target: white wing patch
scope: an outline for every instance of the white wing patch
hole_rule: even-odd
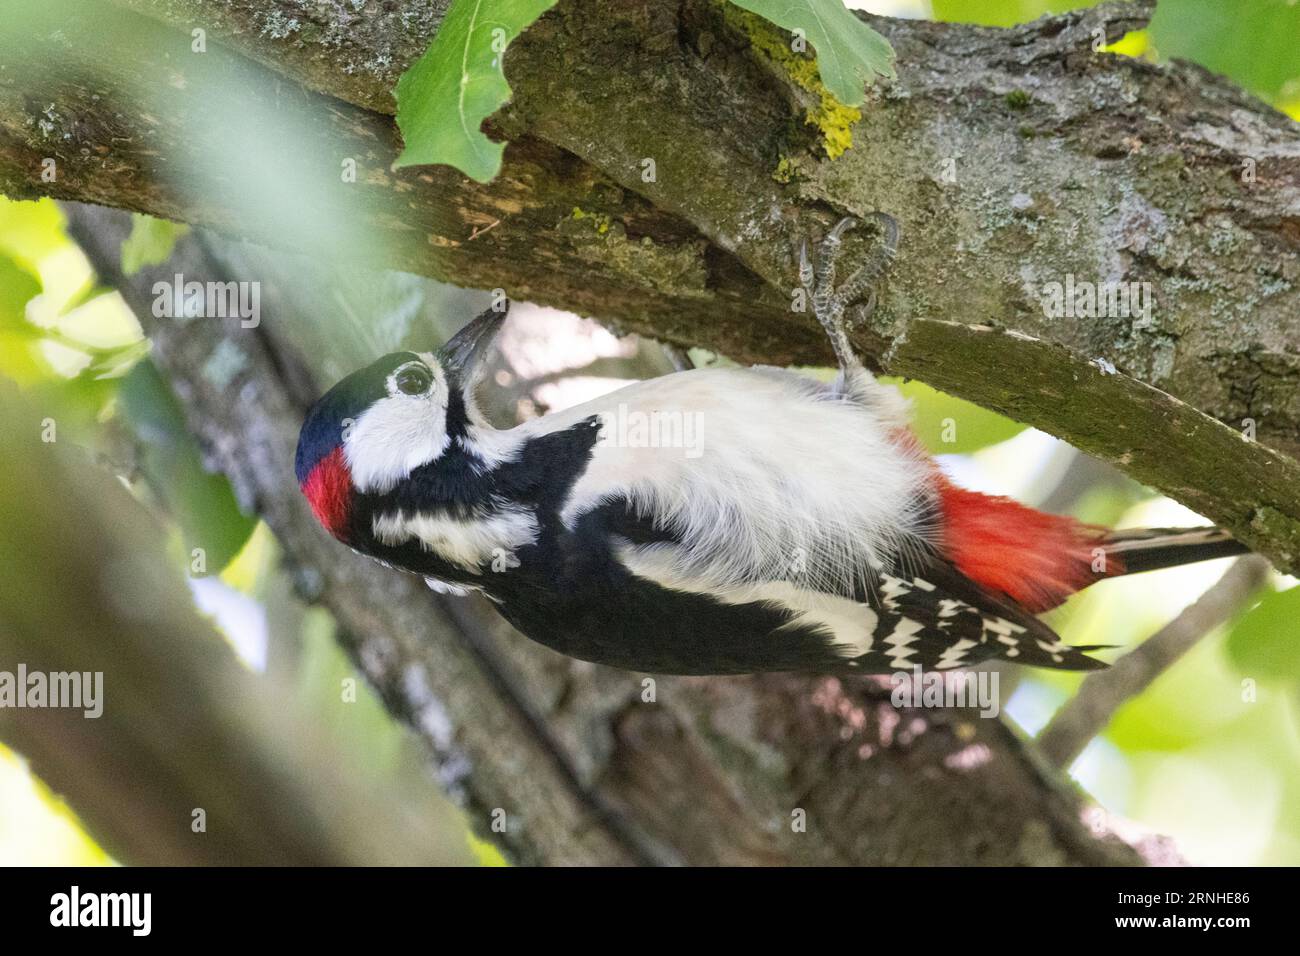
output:
[[[464,597],[469,595],[471,591],[480,589],[448,582],[432,577],[426,576],[425,581],[428,587],[436,593],[458,597]]]
[[[656,545],[642,546],[624,545],[618,549],[617,556],[631,573],[673,590],[706,595],[725,604],[742,604],[760,602],[774,604],[797,615],[785,627],[791,629],[809,627],[822,629],[832,636],[835,650],[847,658],[855,658],[870,652],[879,618],[869,606],[846,598],[805,589],[787,581],[774,581],[720,589],[703,580],[683,577],[678,570],[680,563],[673,558],[671,546]]]
[[[418,540],[424,549],[432,552],[447,561],[471,571],[479,571],[485,563],[502,562],[504,567],[519,566],[513,552],[536,541],[538,533],[538,523],[533,514],[521,507],[506,506],[495,512],[481,517],[462,518],[417,514],[408,516],[401,512],[377,515],[374,519],[373,528],[376,538],[387,546],[399,545],[411,540]]]
[[[699,369],[666,376],[620,389],[589,403],[519,426],[526,433],[547,432],[599,415],[603,422],[690,416],[692,448],[675,448],[604,439],[596,446],[590,466],[576,484],[561,513],[566,524],[606,501],[624,496],[640,514],[682,542],[672,557],[677,578],[700,580],[719,591],[770,581],[796,580],[808,590],[843,596],[860,593],[872,569],[896,568],[919,545],[929,472],[922,454],[899,439],[906,417],[906,404],[894,389],[879,384],[866,373],[846,385],[829,386],[792,371],[761,369]]]

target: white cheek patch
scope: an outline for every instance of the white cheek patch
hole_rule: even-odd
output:
[[[443,381],[438,374],[429,393],[421,396],[410,396],[400,393],[390,395],[374,403],[352,423],[344,422],[344,454],[355,486],[364,493],[387,493],[416,468],[437,458],[447,448],[446,419],[447,391]]]
[[[485,565],[496,571],[504,571],[520,565],[513,552],[536,541],[539,529],[535,515],[522,508],[508,507],[482,518],[459,518],[418,514],[409,517],[401,512],[377,515],[373,523],[374,534],[383,544],[395,546],[417,539],[423,548],[467,570],[477,572]]]

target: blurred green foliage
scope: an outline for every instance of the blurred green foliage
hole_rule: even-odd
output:
[[[1300,4],[1291,0],[1161,0],[1137,49],[1157,60],[1173,58],[1186,59],[1228,77],[1246,89],[1292,115],[1300,118]],[[1031,21],[1043,15],[1094,6],[1099,0],[931,0],[934,19],[1005,27]],[[1134,52],[1122,44],[1119,52]]]
[[[1012,438],[1027,427],[966,401],[939,391],[916,380],[904,382],[890,379],[912,403],[912,428],[926,449],[933,454],[968,454]]]
[[[179,524],[185,553],[190,556],[190,574],[198,576],[220,572],[244,546],[256,523],[254,517],[244,514],[237,505],[229,483],[223,475],[203,469],[199,446],[187,428],[179,402],[150,360],[139,361],[119,383],[117,396],[120,413],[140,444],[136,464],[156,495]]]
[[[0,352],[5,358],[5,372],[19,382],[29,382],[39,377],[40,370],[31,349],[40,336],[40,331],[25,320],[26,304],[40,292],[40,281],[29,270],[8,256],[0,256]]]
[[[1229,656],[1241,673],[1267,679],[1291,682],[1300,692],[1300,640],[1296,632],[1300,629],[1300,586],[1268,594],[1234,624],[1227,645]]]
[[[15,202],[0,197],[0,377],[16,380],[58,440],[82,448],[88,461],[111,470],[168,522],[168,554],[191,579],[207,577],[204,604],[215,616],[213,621],[247,665],[287,684],[295,701],[327,735],[335,758],[392,794],[415,816],[409,832],[427,833],[431,825],[444,831],[445,859],[500,864],[496,850],[471,838],[461,817],[432,787],[422,746],[389,713],[340,648],[333,619],[322,610],[304,611],[282,568],[278,548],[265,526],[241,511],[225,476],[204,469],[199,444],[188,429],[176,396],[148,357],[148,342],[118,294],[97,284],[86,259],[64,233],[63,218],[53,201]],[[44,786],[28,777],[18,756],[0,746],[0,863],[112,863],[81,829],[74,815]],[[138,215],[122,254],[125,271],[165,262],[184,227]],[[373,285],[365,298],[359,289],[344,319],[355,324],[378,299]],[[259,649],[249,623],[263,617],[266,646]],[[376,348],[387,334],[364,329],[358,337]],[[0,548],[20,548],[23,543],[7,540],[0,527]],[[328,295],[336,306],[352,299],[336,291]],[[194,548],[203,548],[203,561],[195,563]],[[414,277],[401,277],[399,293]]]
[[[942,21],[972,23],[993,26],[1008,26],[1031,21],[1049,13],[1058,13],[1093,5],[1100,0],[1089,2],[1078,2],[1074,0],[931,0],[934,19]]]
[[[0,358],[0,373],[20,382],[46,412],[58,439],[82,444],[92,456],[110,461],[131,479],[142,479],[161,507],[177,521],[182,549],[193,575],[217,574],[243,546],[256,521],[240,511],[226,477],[204,469],[199,446],[188,430],[175,396],[146,358],[148,347],[136,322],[115,292],[97,286],[83,257],[62,233],[62,218],[52,202],[18,203],[0,199],[0,220],[7,232],[0,245],[0,340],[7,346]],[[165,261],[183,227],[138,214],[121,254],[126,272]]]
[[[1300,4],[1289,0],[1160,0],[1148,30],[1158,57],[1186,59],[1229,77],[1244,88],[1273,103],[1300,97],[1300,90],[1294,87],[1300,77]]]
[[[132,213],[132,231],[121,247],[121,263],[124,274],[133,275],[146,266],[161,264],[169,258],[176,240],[188,231],[188,227],[139,213]]]

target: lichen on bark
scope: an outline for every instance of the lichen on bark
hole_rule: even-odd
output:
[[[803,107],[804,122],[820,130],[822,148],[827,158],[833,161],[853,145],[852,128],[863,116],[859,109],[840,102],[826,87],[820,78],[815,57],[808,51],[795,52],[790,36],[766,20],[725,0],[719,0],[726,22],[744,33],[758,56],[782,70],[797,87],[811,96]]]

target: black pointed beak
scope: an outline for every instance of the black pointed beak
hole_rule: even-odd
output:
[[[509,311],[509,301],[505,300],[500,309],[490,308],[479,315],[454,335],[436,354],[445,369],[463,376],[472,374],[485,360]]]

